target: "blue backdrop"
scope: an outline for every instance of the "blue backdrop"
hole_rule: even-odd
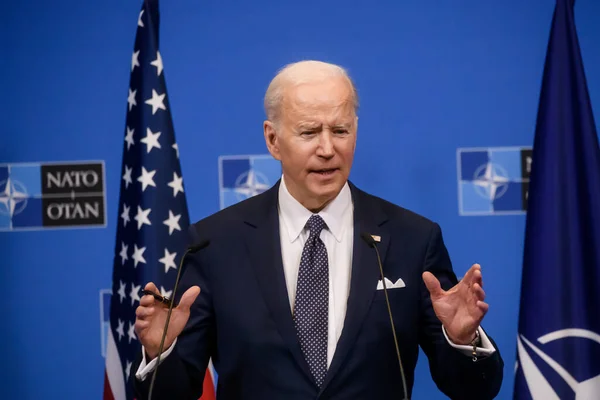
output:
[[[459,216],[456,150],[463,147],[531,146],[546,48],[554,1],[361,1],[246,2],[178,0],[161,3],[161,50],[191,219],[195,221],[219,210],[219,155],[266,154],[261,125],[263,120],[262,97],[270,79],[282,65],[308,57],[346,65],[357,84],[361,100],[358,146],[351,179],[363,189],[422,214],[440,223],[458,276],[465,272],[473,262],[481,263],[490,309],[483,325],[497,341],[505,360],[505,380],[499,399],[509,399],[512,392],[524,224],[524,215]],[[131,57],[140,1],[59,1],[33,0],[25,2],[3,2],[0,6],[0,36],[4,45],[0,63],[2,81],[0,163],[88,160],[105,160],[107,225],[101,228],[0,232],[0,292],[3,296],[0,343],[4,343],[0,390],[1,399],[100,399],[104,373],[100,303],[100,291],[111,286],[123,137]],[[592,0],[577,0],[575,11],[592,104],[600,108],[600,3]],[[414,398],[441,399],[421,357],[416,377]]]

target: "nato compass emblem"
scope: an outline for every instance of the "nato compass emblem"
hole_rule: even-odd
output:
[[[28,195],[26,188],[22,183],[9,177],[9,178],[0,182],[0,214],[8,217],[12,220],[13,216],[22,212],[27,205]]]
[[[541,336],[533,343],[522,335],[517,336],[517,350],[518,360],[515,366],[515,373],[522,373],[526,384],[533,400],[559,400],[560,398],[556,391],[563,393],[572,392],[574,396],[568,398],[576,400],[597,400],[600,392],[600,374],[584,367],[588,364],[576,360],[577,356],[572,354],[565,354],[565,350],[559,351],[553,345],[560,345],[562,341],[571,341],[573,348],[586,353],[595,352],[600,344],[600,335],[590,330],[573,328],[555,331]],[[552,350],[556,353],[555,358],[551,357]],[[573,341],[584,341],[579,343]]]
[[[482,165],[475,171],[473,183],[476,191],[480,196],[491,201],[493,201],[503,196],[507,192],[509,179],[506,170],[500,165],[489,162],[486,164]]]
[[[496,148],[458,149],[457,154],[459,214],[463,216],[474,215],[488,215],[521,214],[526,211],[528,186],[531,167],[531,148]]]
[[[219,157],[219,164],[220,208],[222,209],[259,194],[270,188],[281,176],[281,168],[280,163],[269,155],[241,155],[237,156],[223,156]]]

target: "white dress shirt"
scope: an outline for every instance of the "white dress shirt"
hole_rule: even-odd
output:
[[[336,198],[317,214],[324,219],[326,226],[319,235],[327,250],[329,271],[329,316],[327,350],[327,363],[329,367],[343,328],[349,291],[352,260],[353,240],[353,209],[350,189],[347,182]],[[279,214],[280,236],[284,273],[291,310],[294,310],[296,287],[301,257],[305,243],[311,233],[306,225],[313,213],[300,204],[289,192],[282,177],[279,189]]]
[[[327,250],[329,267],[329,312],[327,358],[327,364],[329,369],[344,324],[347,302],[349,294],[352,260],[353,242],[353,207],[350,189],[347,182],[336,198],[318,213],[324,220],[326,226],[319,235]],[[296,287],[301,256],[306,241],[310,233],[306,223],[313,213],[300,204],[289,192],[282,176],[279,188],[279,202],[278,206],[282,259],[287,290],[290,302],[290,308],[293,313],[296,292]],[[136,374],[137,379],[143,380],[155,369],[156,359],[147,363],[144,349],[142,349],[143,358]],[[481,328],[478,328],[482,347],[477,348],[479,355],[490,355],[496,351],[490,341]],[[472,355],[472,346],[466,345],[457,345],[451,342],[442,326],[442,331],[448,343],[468,356]],[[161,356],[161,362],[169,355],[176,344],[177,339]]]

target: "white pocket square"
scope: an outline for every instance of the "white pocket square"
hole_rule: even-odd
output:
[[[386,289],[389,289],[402,288],[406,286],[403,280],[400,278],[394,283],[389,280],[388,278],[384,278],[385,280]],[[383,282],[379,279],[376,290],[383,290]]]

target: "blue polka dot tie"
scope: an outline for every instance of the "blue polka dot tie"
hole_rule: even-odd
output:
[[[301,347],[317,385],[321,387],[327,371],[327,349],[328,327],[329,275],[327,251],[323,242],[320,238],[320,233],[325,226],[325,222],[320,216],[315,214],[310,217],[307,223],[310,230],[310,234],[303,250],[299,270],[294,309],[294,320]]]

